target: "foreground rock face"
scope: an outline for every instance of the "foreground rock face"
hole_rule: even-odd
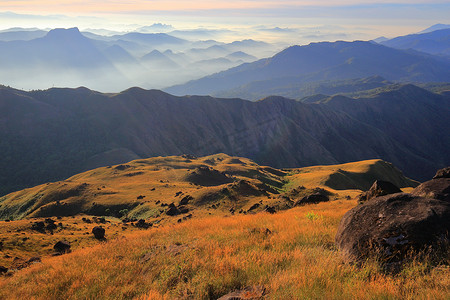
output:
[[[368,191],[361,194],[359,198],[359,202],[362,203],[376,197],[381,196],[402,192],[399,188],[390,182],[386,181],[378,180],[376,180]]]
[[[448,246],[450,235],[450,202],[448,198],[442,196],[444,191],[449,191],[450,181],[442,181],[448,179],[438,178],[424,183],[415,189],[411,194],[403,193],[392,194],[374,198],[354,208],[345,214],[339,226],[336,238],[336,244],[348,260],[355,261],[374,256],[381,258],[385,263],[401,263],[413,251],[426,251],[435,256],[439,256],[439,251]]]

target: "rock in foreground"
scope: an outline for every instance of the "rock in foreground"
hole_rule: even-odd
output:
[[[428,181],[415,189],[411,194],[399,193],[377,197],[358,206],[346,213],[340,223],[336,237],[336,244],[348,260],[353,261],[363,260],[370,257],[379,257],[386,265],[395,264],[400,264],[409,256],[420,252],[432,255],[433,259],[447,259],[439,254],[448,250],[450,227],[450,201],[441,197],[437,199],[428,196],[440,195],[450,187],[450,182],[437,184],[436,181],[444,180],[440,178]],[[425,186],[429,188],[424,193],[421,187]],[[431,190],[438,187],[437,191]]]

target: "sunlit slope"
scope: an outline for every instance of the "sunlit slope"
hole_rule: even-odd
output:
[[[281,170],[269,167],[260,166],[251,160],[222,154],[218,154],[199,158],[184,156],[159,157],[135,160],[125,164],[99,168],[73,176],[64,181],[49,183],[9,194],[0,198],[0,219],[13,218],[77,215],[81,213],[93,215],[138,218],[148,218],[161,221],[172,218],[168,212],[170,205],[178,207],[179,211],[174,209],[176,216],[185,217],[190,214],[198,215],[230,215],[236,213],[257,212],[269,207],[281,210],[289,208],[304,196],[313,193],[315,188],[325,188],[335,194],[331,199],[355,196],[363,190],[367,190],[375,180],[379,179],[391,181],[400,187],[415,186],[417,183],[404,177],[401,172],[390,164],[380,160],[373,160],[330,166],[322,166]],[[302,186],[306,188],[297,189]]]
[[[292,170],[293,175],[288,176],[287,178],[292,186],[304,185],[306,188],[319,187],[325,188],[333,192],[339,192],[345,190],[354,190],[353,193],[360,193],[361,190],[368,190],[375,180],[382,179],[391,182],[401,188],[416,187],[418,182],[405,177],[398,169],[391,164],[382,160],[375,159],[373,160],[368,160],[336,165],[315,166],[302,168]]]

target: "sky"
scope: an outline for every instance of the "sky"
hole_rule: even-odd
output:
[[[202,0],[196,1],[186,0],[46,0],[0,0],[0,28],[21,27],[56,28],[54,27],[104,28],[119,31],[131,31],[142,26],[146,26],[156,23],[170,24],[176,29],[186,30],[199,28],[216,29],[228,29],[232,36],[237,32],[244,33],[260,39],[273,39],[284,40],[288,43],[305,43],[309,41],[342,39],[346,40],[359,39],[370,39],[382,36],[392,37],[417,32],[437,23],[450,24],[450,1],[434,0],[357,0],[277,0]],[[224,35],[223,39],[232,38]]]

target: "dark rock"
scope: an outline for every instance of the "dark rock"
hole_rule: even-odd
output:
[[[65,241],[59,241],[54,245],[53,249],[57,252],[62,254],[63,253],[69,253],[71,250],[71,246],[69,242]]]
[[[276,211],[274,207],[269,206],[267,207],[266,207],[264,211],[269,213],[272,214],[276,213]]]
[[[106,219],[103,217],[97,218],[99,217],[93,217],[93,221],[97,223],[104,224],[106,223]]]
[[[32,225],[31,229],[42,233],[45,233],[45,223],[41,221],[37,222],[34,222]]]
[[[46,218],[45,221],[45,223],[50,224],[55,224],[56,221],[50,218]]]
[[[8,268],[1,266],[0,267],[0,274],[3,274],[8,272]]]
[[[95,226],[92,230],[92,232],[95,238],[99,240],[101,240],[105,239],[105,229],[100,226]]]
[[[340,223],[336,236],[336,244],[346,258],[351,261],[356,261],[376,256],[382,260],[386,266],[394,264],[400,264],[413,253],[420,253],[424,251],[428,254],[439,259],[441,251],[449,243],[450,221],[450,202],[436,199],[425,198],[403,193],[398,193],[375,198],[352,209],[345,214]]]
[[[88,218],[83,217],[82,220],[83,222],[88,223],[92,223],[92,220]]]
[[[444,178],[450,178],[450,167],[448,167],[438,170],[436,174],[433,178],[433,179]]]
[[[147,223],[144,219],[140,219],[136,222],[135,227],[140,228],[147,229],[153,225],[151,223]]]
[[[145,198],[147,196],[143,195],[139,195],[138,197],[137,195],[137,200],[140,200]]]
[[[46,227],[46,230],[52,231],[56,229],[57,229],[57,225],[54,223],[48,223]]]
[[[189,201],[195,199],[192,196],[188,195],[187,195],[181,199],[179,203],[180,207],[181,205],[185,205],[188,204]]]
[[[259,203],[255,203],[255,204],[251,206],[248,210],[248,212],[258,208],[260,205]]]
[[[237,290],[223,296],[218,299],[219,300],[260,300],[265,299],[266,291],[266,289],[262,286],[255,286],[251,287],[247,287],[241,290]]]
[[[362,203],[376,197],[380,196],[389,195],[387,194],[401,193],[402,191],[396,186],[390,182],[386,181],[378,180],[376,180],[368,191],[365,192],[360,195],[358,200],[361,204]]]
[[[317,194],[312,194],[304,197],[296,202],[294,206],[308,204],[312,204],[329,201],[329,197],[325,195],[316,193]]]
[[[181,213],[179,209],[177,207],[173,206],[169,206],[169,208],[166,212],[167,215],[171,216],[175,216],[180,214]]]
[[[437,178],[423,183],[416,187],[411,193],[411,194],[416,196],[433,198],[446,201],[450,201],[450,178]]]
[[[178,209],[180,213],[181,214],[185,214],[189,212],[189,209],[183,206],[179,206]]]

